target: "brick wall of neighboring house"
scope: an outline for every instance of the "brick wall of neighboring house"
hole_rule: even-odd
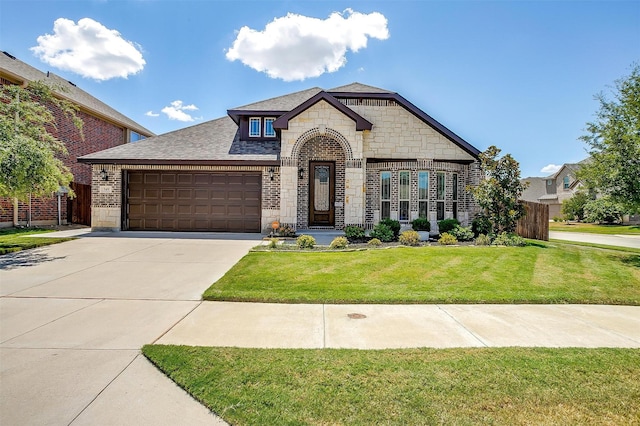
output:
[[[126,129],[80,110],[77,115],[83,120],[83,128],[82,133],[78,130],[70,119],[66,117],[59,107],[49,104],[49,108],[56,120],[56,127],[49,126],[48,131],[63,142],[68,152],[68,156],[61,156],[63,163],[71,170],[76,183],[90,185],[92,180],[91,165],[78,163],[77,158],[81,156],[116,146],[124,144],[126,140]],[[58,202],[56,194],[46,197],[33,198],[31,204],[31,220],[34,225],[45,224],[56,224],[58,219]],[[1,198],[0,203],[0,226],[9,226],[13,224],[13,204],[11,199]],[[28,204],[20,201],[18,211],[18,220],[21,225],[27,224],[28,212]],[[66,223],[67,217],[67,197],[63,195],[60,202],[62,223]]]

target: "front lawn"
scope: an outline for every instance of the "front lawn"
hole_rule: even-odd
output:
[[[226,421],[235,425],[277,425],[310,424],[318,425],[429,424],[568,424],[593,425],[636,424],[640,415],[640,352],[636,349],[574,349],[516,348],[427,349],[368,351],[327,349],[311,350],[216,348],[153,345],[143,347],[143,354],[179,385]]]
[[[567,223],[563,222],[549,222],[549,230],[552,231],[580,232],[585,233],[603,234],[634,235],[640,235],[640,226],[636,225],[612,225],[585,223],[581,223],[571,222]]]
[[[63,242],[72,240],[75,238],[54,238],[28,237],[31,235],[53,232],[49,230],[37,228],[4,228],[0,230],[0,255],[12,252],[14,252]]]
[[[638,253],[577,246],[569,244],[539,242],[522,248],[512,247],[445,247],[439,246],[344,252],[251,252],[238,262],[227,274],[205,291],[203,298],[208,300],[247,301],[293,303],[575,303],[640,305],[640,257]]]

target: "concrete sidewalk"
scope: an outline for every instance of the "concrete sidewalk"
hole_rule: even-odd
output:
[[[583,242],[597,244],[609,245],[634,248],[640,248],[640,236],[636,235],[609,235],[571,232],[553,231],[549,231],[549,238],[568,241]]]
[[[203,302],[155,343],[164,344],[274,348],[346,348],[371,349],[426,347],[444,348],[459,347],[505,347],[509,346],[568,347],[609,347],[640,348],[640,306],[568,305],[334,305]]]

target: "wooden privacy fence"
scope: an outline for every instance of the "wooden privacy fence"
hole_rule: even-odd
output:
[[[521,200],[526,210],[526,215],[522,218],[518,220],[516,228],[516,233],[522,237],[527,238],[548,241],[549,229],[549,206],[545,204]]]
[[[71,187],[77,196],[73,199],[68,199],[67,206],[67,219],[69,223],[81,224],[91,226],[91,185],[88,185],[72,182]]]

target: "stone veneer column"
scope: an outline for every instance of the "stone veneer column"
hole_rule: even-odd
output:
[[[352,225],[364,226],[365,222],[364,214],[365,212],[365,171],[363,167],[347,167],[345,170],[345,193],[344,222],[345,226]],[[349,166],[351,161],[347,161],[347,166]]]
[[[96,230],[121,231],[122,200],[122,171],[120,166],[116,165],[106,165],[94,164],[92,167],[92,195],[91,224],[92,230]],[[103,168],[107,171],[108,177],[107,181],[103,180],[100,173]]]
[[[297,221],[297,210],[298,172],[296,166],[286,166],[282,165],[280,169],[281,173],[280,199],[280,223],[289,225],[295,228]]]

